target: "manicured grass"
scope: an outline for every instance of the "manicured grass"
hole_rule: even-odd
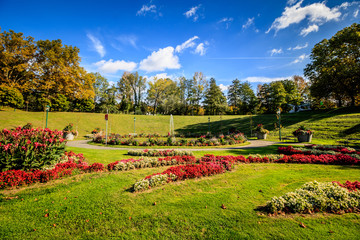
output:
[[[325,143],[334,144],[338,140],[346,138],[360,138],[360,107],[355,107],[351,108],[342,108],[334,110],[310,111],[291,114],[281,114],[282,136],[290,136],[292,132],[301,125],[305,125],[316,132],[312,140],[316,143]],[[110,114],[109,119],[109,131],[115,133],[126,134],[134,132],[134,117],[136,117],[136,133],[153,133],[157,132],[163,135],[167,135],[169,128],[170,116],[156,116],[136,115]],[[78,129],[81,138],[85,135],[90,133],[94,128],[99,127],[105,130],[105,126],[104,114],[94,113],[49,112],[48,127],[52,129],[63,129],[69,122],[74,123],[74,127]],[[0,128],[13,128],[31,122],[37,127],[45,127],[45,114],[42,112],[26,112],[18,110],[14,111],[6,110],[8,111],[0,111]],[[222,132],[226,134],[228,130],[236,129],[242,132],[250,138],[250,116],[241,115],[228,115],[226,116],[210,116],[210,130],[215,133]],[[187,133],[189,132],[201,134],[205,133],[209,130],[208,116],[174,116],[174,121],[175,131],[179,133]],[[274,114],[266,114],[264,115],[253,115],[252,118],[254,127],[259,123],[264,124],[265,128],[270,129],[269,140],[277,140],[279,133],[274,127],[277,120]]]
[[[309,181],[332,181],[359,180],[360,168],[347,166],[280,164],[238,164],[232,172],[199,179],[170,184],[144,192],[133,193],[128,190],[134,182],[151,174],[164,171],[166,167],[135,170],[126,172],[119,172],[84,174],[44,184],[40,184],[13,190],[4,190],[0,192],[3,196],[0,203],[0,239],[7,239],[107,239],[111,238],[144,239],[160,238],[165,239],[243,239],[357,239],[360,234],[360,215],[351,213],[342,215],[327,214],[295,215],[272,217],[266,216],[255,210],[259,206],[263,205],[274,196],[279,196],[287,192],[292,191]],[[220,208],[223,203],[227,209]],[[307,228],[300,227],[302,222]]]
[[[88,149],[72,147],[66,147],[66,151],[72,151],[76,153],[83,153],[88,162],[92,164],[93,163],[97,162],[105,164],[110,164],[108,163],[114,162],[118,160],[134,158],[136,159],[141,157],[127,155],[128,150],[106,150]],[[282,145],[278,144],[279,145],[274,145],[266,147],[254,148],[234,149],[213,151],[204,149],[203,151],[193,151],[194,155],[198,157],[204,156],[205,154],[222,155],[232,155],[236,156],[241,155],[247,156],[250,154],[277,154],[277,148],[280,146],[285,146],[285,144]]]

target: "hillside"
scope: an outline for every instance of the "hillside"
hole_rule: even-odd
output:
[[[360,138],[360,107],[354,108],[344,108],[333,110],[312,111],[281,115],[282,132],[282,136],[289,136],[299,125],[305,125],[315,131],[314,139],[322,139],[332,141],[344,138]],[[217,116],[174,116],[174,123],[175,131],[179,133],[206,133],[209,128],[212,133],[217,133],[221,132],[226,133],[230,130],[236,129],[244,133],[250,138],[250,118],[252,118],[254,128],[259,123],[264,124],[265,128],[270,130],[270,139],[274,140],[278,138],[278,130],[274,129],[277,122],[275,114],[267,114],[265,115],[241,116],[237,115]],[[136,119],[136,133],[159,133],[165,135],[168,133],[169,129],[170,116],[156,116],[138,115],[110,114],[109,119],[109,131],[116,133],[126,134],[134,132],[134,116]],[[48,123],[48,128],[62,130],[69,123],[73,123],[75,128],[79,131],[80,137],[90,133],[94,128],[98,127],[102,129],[106,129],[106,123],[104,119],[104,114],[98,113],[56,112],[49,112]],[[0,128],[14,128],[30,122],[36,127],[45,127],[45,112],[28,112],[17,110],[15,111],[7,109],[0,111]],[[210,117],[210,125],[207,119]]]

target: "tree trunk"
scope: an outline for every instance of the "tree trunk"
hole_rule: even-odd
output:
[[[351,96],[351,106],[355,106],[355,97],[353,96]]]

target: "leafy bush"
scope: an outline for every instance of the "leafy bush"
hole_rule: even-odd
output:
[[[4,172],[0,172],[0,189],[20,186],[23,185],[27,185],[38,182],[44,183],[49,181],[55,179],[61,178],[65,176],[72,175],[75,169],[77,169],[82,172],[95,172],[104,170],[104,165],[100,163],[95,163],[89,166],[86,162],[82,154],[76,154],[72,152],[66,152],[62,159],[64,162],[57,163],[52,169],[42,170],[33,170],[33,169],[25,171],[21,170],[8,170]]]
[[[40,169],[54,164],[58,162],[64,153],[65,145],[64,139],[62,137],[62,132],[57,130],[53,131],[49,129],[22,129],[19,127],[14,130],[3,129],[0,133],[0,171],[11,170],[21,170]]]
[[[282,212],[287,213],[307,213],[324,211],[336,213],[343,211],[358,211],[360,206],[360,191],[355,191],[351,192],[335,183],[321,183],[314,181],[305,184],[303,187],[292,192],[287,193],[280,197],[274,197],[267,203],[266,208],[268,212],[277,214]]]

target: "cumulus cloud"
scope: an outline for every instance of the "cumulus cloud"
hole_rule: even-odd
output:
[[[290,50],[300,50],[308,47],[308,43],[307,43],[303,45],[298,45],[294,47],[290,47],[286,50],[292,51]]]
[[[104,57],[106,53],[106,51],[100,40],[92,35],[93,34],[87,34],[87,36],[91,41],[93,44],[93,46],[96,52],[98,52],[98,54],[102,57]]]
[[[318,32],[319,28],[319,26],[315,24],[309,26],[308,27],[301,30],[300,35],[304,37],[308,35],[309,33],[314,32]]]
[[[183,14],[187,17],[185,18],[193,18],[193,20],[194,22],[198,20],[199,16],[197,12],[201,6],[201,4],[197,5],[199,6],[195,6],[191,8]]]
[[[187,48],[194,47],[195,45],[194,41],[200,37],[197,36],[195,36],[191,38],[186,41],[180,45],[177,45],[175,49],[175,51],[179,53],[183,51],[183,50]]]
[[[230,85],[226,85],[220,84],[219,87],[221,90],[222,92],[223,90],[223,92],[228,90],[229,86]]]
[[[305,58],[307,58],[306,54],[303,54],[301,55],[296,59],[292,62],[289,64],[294,64],[302,62]]]
[[[341,13],[339,10],[339,8],[344,8],[345,5],[342,7],[343,4],[337,7],[331,8],[327,7],[324,2],[319,3],[315,3],[302,7],[303,0],[302,0],[292,6],[286,7],[281,16],[275,19],[271,26],[266,33],[268,33],[272,30],[278,31],[286,28],[293,24],[299,23],[306,19],[312,24],[316,23],[317,26],[322,24],[333,20],[336,21],[340,19]]]
[[[284,77],[278,77],[272,78],[266,77],[256,76],[254,77],[248,77],[244,79],[242,79],[242,83],[243,81],[247,81],[251,83],[269,83],[275,81],[283,80],[286,79],[290,79],[291,77],[292,76]]]
[[[166,69],[178,69],[181,67],[178,56],[174,55],[175,50],[174,48],[169,46],[169,47],[164,48],[160,49],[157,51],[155,51],[145,59],[140,62],[139,70],[143,70],[148,72],[159,71],[163,71]]]
[[[272,49],[270,52],[272,57],[274,55],[283,53],[283,52],[282,48],[278,49]]]
[[[102,71],[102,72],[109,73],[115,73],[120,70],[127,71],[132,71],[137,67],[137,63],[133,62],[127,62],[123,60],[119,60],[113,61],[113,59],[107,60],[109,61],[102,60],[94,64],[98,67],[98,69]]]
[[[233,20],[233,18],[223,17],[225,18],[223,18],[217,22],[219,23],[217,24],[225,24],[226,29],[228,29]]]
[[[254,25],[254,19],[256,18],[252,17],[254,18],[248,18],[247,22],[243,25],[242,26],[243,29],[246,29],[253,25]]]

